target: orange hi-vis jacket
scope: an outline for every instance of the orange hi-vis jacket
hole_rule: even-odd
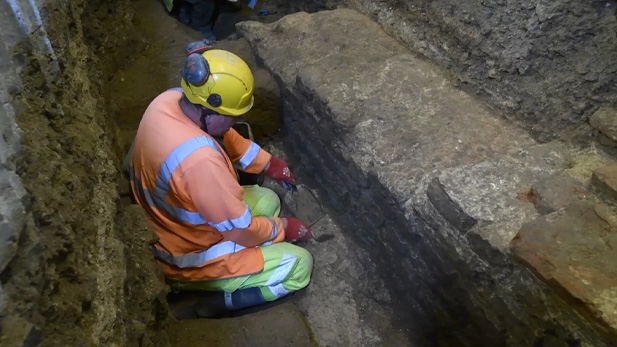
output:
[[[149,221],[158,236],[158,241],[153,248],[153,253],[161,265],[166,276],[171,279],[183,281],[218,279],[257,273],[263,269],[263,256],[257,246],[283,241],[285,232],[280,218],[253,217],[243,199],[243,188],[239,185],[233,163],[245,172],[260,173],[270,159],[270,155],[253,142],[244,138],[231,128],[222,138],[230,158],[216,141],[181,112],[179,103],[182,93],[176,88],[163,93],[153,100],[144,114],[136,135],[130,169],[131,186],[136,199],[146,212]]]

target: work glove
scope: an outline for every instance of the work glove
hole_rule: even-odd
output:
[[[295,180],[286,162],[277,158],[272,156],[270,161],[267,167],[264,172],[264,174],[271,178],[275,180],[288,191],[296,191],[297,189],[295,184]]]
[[[285,226],[285,240],[292,243],[308,241],[312,234],[308,226],[298,219],[293,217],[285,216],[281,217]]]

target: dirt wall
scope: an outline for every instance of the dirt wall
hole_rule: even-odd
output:
[[[346,0],[349,4],[371,15],[391,34],[415,51],[442,65],[461,82],[461,86],[481,95],[509,115],[521,121],[542,140],[553,138],[569,138],[576,134],[579,140],[587,140],[591,132],[586,124],[591,114],[602,105],[617,105],[617,21],[615,14],[617,6],[615,1],[535,0],[506,1],[502,0],[473,1],[444,0],[440,1],[418,0],[405,1],[399,0]]]
[[[116,130],[110,119],[111,109],[105,98],[105,84],[112,71],[146,45],[132,30],[134,10],[131,2],[115,1],[49,1],[30,1],[2,2],[3,29],[2,42],[12,64],[11,68],[0,72],[10,74],[14,83],[5,89],[9,95],[7,106],[15,110],[16,122],[23,133],[20,144],[13,145],[12,162],[27,194],[23,198],[23,217],[15,236],[12,257],[1,271],[3,302],[1,309],[0,344],[8,346],[35,346],[41,343],[51,346],[134,345],[167,345],[167,338],[163,331],[167,321],[164,283],[151,275],[159,271],[148,253],[149,229],[143,226],[142,214],[129,211],[118,214],[119,199],[117,185],[120,177]]]

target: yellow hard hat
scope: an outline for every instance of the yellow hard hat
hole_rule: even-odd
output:
[[[220,114],[230,116],[240,116],[248,112],[253,105],[254,97],[253,98],[254,79],[249,67],[241,58],[230,52],[210,47],[206,42],[199,46],[199,42],[189,45],[182,75],[181,86],[188,100],[194,104],[199,104]]]

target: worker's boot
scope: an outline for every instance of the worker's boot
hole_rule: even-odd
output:
[[[186,4],[182,4],[179,8],[178,13],[178,17],[179,21],[185,25],[189,26],[191,22],[191,17],[192,7]]]
[[[236,310],[261,304],[265,302],[262,296],[259,288],[246,288],[248,289],[237,290],[233,293],[225,292],[206,292],[203,297],[199,300],[195,306],[196,315],[202,318],[209,318],[221,316],[227,312]]]
[[[189,291],[185,292],[173,292],[173,291],[167,295],[167,299],[171,315],[172,315],[174,319],[178,320],[195,319],[199,318],[195,311],[195,307],[196,303],[200,300],[201,296],[201,292],[193,292]]]

